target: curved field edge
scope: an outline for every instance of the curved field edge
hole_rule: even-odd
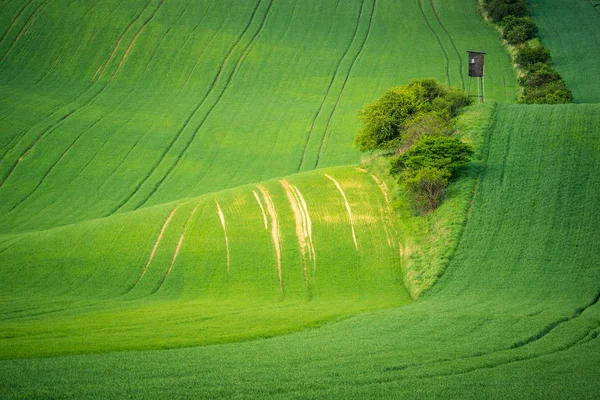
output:
[[[595,172],[600,165],[600,105],[528,106],[498,105],[490,131],[487,164],[482,172],[469,219],[455,254],[440,281],[416,302],[403,307],[362,314],[322,327],[266,340],[186,349],[4,361],[0,363],[3,393],[8,397],[39,397],[53,391],[67,397],[160,397],[168,392],[174,398],[196,397],[289,398],[304,396],[316,398],[347,397],[359,398],[386,397],[503,398],[594,397],[600,389],[599,354],[600,346],[600,270],[598,266],[598,215],[595,211],[600,192],[600,178]]]
[[[386,211],[388,204],[371,176],[352,166],[325,169],[252,185],[50,230],[0,237],[0,271],[3,276],[0,301],[0,358],[10,358],[196,346],[269,337],[321,325],[346,315],[407,304],[412,300],[402,282],[397,239]]]

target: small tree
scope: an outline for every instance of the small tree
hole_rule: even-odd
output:
[[[425,214],[437,208],[442,197],[449,183],[450,173],[445,169],[439,169],[432,167],[425,167],[415,171],[407,172],[403,179],[403,185],[411,196],[411,202],[413,207],[418,213]]]
[[[473,147],[459,139],[445,136],[431,137],[433,136],[424,136],[405,152],[391,161],[391,166],[390,173],[393,175],[400,175],[404,172],[410,170],[415,171],[427,167],[431,167],[439,169],[446,169],[451,173],[458,167],[467,163],[473,153]]]
[[[390,150],[397,148],[401,145],[408,123],[415,117],[422,114],[434,112],[445,118],[452,118],[461,107],[468,104],[472,101],[464,91],[443,85],[432,79],[412,80],[408,85],[391,89],[374,103],[366,107],[360,113],[360,118],[363,124],[356,137],[354,143],[361,151],[369,151],[381,149]]]
[[[543,63],[551,66],[551,57],[550,52],[541,45],[537,46],[532,46],[525,44],[517,50],[517,53],[515,57],[515,62],[522,68],[528,69],[539,63]]]
[[[502,20],[502,36],[508,43],[513,45],[520,44],[537,36],[538,29],[534,21],[528,17],[516,17],[509,15]]]
[[[548,65],[543,63],[536,63],[526,70],[524,75],[518,78],[518,83],[526,89],[535,88],[553,82],[562,81],[561,74]]]
[[[399,182],[406,188],[411,197],[411,202],[416,211],[420,213],[426,213],[436,208],[455,170],[469,161],[473,151],[470,145],[458,139],[444,136],[424,136],[405,152],[391,161],[390,173],[398,178]]]
[[[483,0],[483,8],[490,19],[494,22],[502,21],[505,17],[511,15],[517,17],[525,17],[528,13],[527,6],[525,0]]]

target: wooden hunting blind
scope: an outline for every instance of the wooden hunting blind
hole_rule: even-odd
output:
[[[469,82],[468,88],[469,96],[473,97],[477,97],[481,99],[481,103],[485,101],[484,74],[484,58],[485,52],[475,51],[467,51],[468,55],[468,76],[470,77]],[[477,84],[477,95],[471,95],[471,82],[474,77]]]

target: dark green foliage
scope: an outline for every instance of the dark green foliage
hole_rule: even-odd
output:
[[[524,75],[519,78],[519,84],[524,87],[523,96],[518,102],[528,104],[557,104],[570,103],[573,99],[571,90],[567,87],[560,74],[549,65],[542,63],[537,63],[526,70]]]
[[[508,43],[513,45],[522,43],[537,36],[538,31],[537,27],[532,19],[528,17],[516,17],[512,15],[509,15],[502,20],[503,29],[502,30],[502,36]]]
[[[443,136],[422,136],[413,146],[396,158],[391,161],[390,174],[398,177],[399,181],[407,190],[410,195],[413,208],[419,213],[426,213],[436,208],[456,168],[468,162],[473,152],[473,147],[457,138]]]
[[[525,0],[484,0],[483,5],[484,10],[492,21],[497,22],[502,21],[507,16],[511,15],[517,17],[522,17],[528,15],[527,6]]]
[[[420,79],[411,81],[408,85],[390,89],[374,103],[364,108],[360,114],[363,125],[356,137],[354,143],[362,151],[381,149],[393,149],[400,145],[411,119],[422,113],[429,113],[434,112],[442,118],[452,118],[462,106],[470,104],[471,100],[463,90],[446,86],[432,79]]]
[[[523,96],[519,101],[520,103],[531,104],[564,104],[572,102],[573,98],[572,92],[566,85],[564,81],[561,79],[557,81],[552,81],[536,87],[525,88]]]
[[[515,57],[515,61],[519,67],[527,69],[538,63],[543,63],[551,65],[551,56],[549,51],[542,46],[531,46],[526,44],[518,48],[517,53]]]
[[[419,213],[427,213],[437,208],[441,198],[446,190],[451,173],[446,169],[440,169],[428,166],[421,169],[407,172],[404,177],[403,184],[412,197],[411,201],[414,209]]]
[[[442,136],[424,136],[405,152],[390,162],[392,166],[390,172],[394,175],[399,175],[407,171],[415,171],[427,167],[431,167],[439,169],[446,169],[451,172],[460,166],[468,162],[473,152],[472,147],[468,144],[457,138]]]
[[[549,65],[544,63],[536,63],[526,70],[524,75],[518,78],[518,83],[525,88],[532,88],[541,86],[548,83],[562,80],[561,75]]]

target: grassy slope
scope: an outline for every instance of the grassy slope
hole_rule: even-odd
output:
[[[378,396],[503,398],[594,397],[599,390],[600,274],[598,267],[598,215],[595,210],[600,194],[600,180],[595,172],[600,166],[600,107],[595,105],[539,106],[498,106],[486,151],[487,164],[479,181],[470,217],[455,256],[442,279],[425,297],[409,306],[361,315],[311,331],[253,342],[157,352],[128,353],[2,362],[4,394],[30,396],[59,391],[67,397],[102,396],[160,397],[169,391],[171,397],[260,397],[268,395],[275,397],[369,397]]]
[[[70,226],[13,237],[1,237],[0,254],[1,275],[0,358],[42,356],[91,352],[189,346],[270,336],[321,324],[345,314],[406,304],[411,299],[403,286],[398,257],[397,239],[388,219],[388,207],[378,185],[371,176],[352,167],[341,167],[296,175],[281,181],[268,181],[256,186],[244,186],[209,196],[185,200]],[[344,198],[331,177],[342,188],[353,216],[350,220]],[[300,192],[290,200],[285,187]],[[269,211],[269,200],[273,205],[273,215]]]
[[[357,163],[359,155],[350,145],[358,123],[356,111],[394,85],[402,84],[417,76],[429,76],[462,85],[460,57],[467,48],[485,48],[489,53],[489,97],[501,101],[514,100],[514,73],[495,32],[485,27],[470,0],[463,0],[451,7],[433,2],[377,0],[353,1],[184,1],[111,1],[91,3],[34,0],[2,3],[0,11],[4,19],[0,31],[6,37],[0,45],[0,133],[0,230],[5,233],[44,229],[224,189],[320,167]],[[474,31],[463,31],[464,26],[472,26]]]
[[[563,76],[569,88],[573,89],[574,103],[595,103],[600,102],[600,84],[598,80],[598,59],[600,55],[600,50],[597,44],[600,40],[600,3],[596,0],[561,1],[557,0],[536,0],[530,7],[533,16],[540,30],[540,37],[544,44],[551,49],[553,64]]]

